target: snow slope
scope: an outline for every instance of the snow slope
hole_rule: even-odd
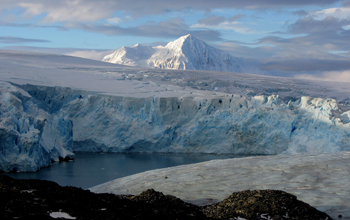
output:
[[[212,47],[190,35],[185,35],[174,41],[168,43],[165,47],[161,46],[154,47],[137,44],[132,47],[124,47],[120,48],[113,53],[104,57],[103,61],[113,63],[141,67],[147,67],[163,69],[201,70],[203,70],[237,72],[242,72],[243,70],[242,66],[228,53]]]
[[[334,219],[338,219],[338,215],[342,215],[342,219],[350,219],[350,206],[348,200],[350,196],[350,190],[349,186],[350,178],[350,152],[340,152],[336,153],[316,154],[283,155],[260,157],[239,158],[233,159],[219,160],[155,170],[145,172],[118,179],[90,188],[90,192],[103,193],[126,194],[137,195],[144,190],[152,188],[165,194],[173,195],[185,201],[199,205],[209,204],[221,201],[232,193],[245,190],[256,190],[271,189],[282,190],[296,195],[299,199],[328,214]]]
[[[108,152],[150,152],[207,153],[270,154],[349,151],[350,147],[350,106],[349,97],[350,87],[348,83],[336,83],[328,84],[322,82],[224,72],[142,69],[65,56],[7,51],[0,51],[1,112],[0,117],[1,141],[0,168],[4,171],[18,170],[29,171],[48,165],[50,160],[73,155],[71,151]],[[20,159],[24,158],[40,158],[32,161]]]

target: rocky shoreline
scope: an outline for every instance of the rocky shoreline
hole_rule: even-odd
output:
[[[187,203],[171,195],[165,195],[152,189],[147,190],[136,196],[130,195],[97,194],[75,187],[63,187],[54,182],[41,180],[16,180],[4,175],[0,175],[0,213],[1,219],[53,219],[57,218],[70,219],[85,219],[90,220],[97,219],[101,220],[110,219],[190,219],[236,219],[263,220],[270,219],[277,220],[281,219],[310,220],[332,219],[325,213],[321,212],[307,204],[301,201],[297,200],[296,196],[279,190],[260,190],[244,191],[235,193],[218,203],[202,207]]]

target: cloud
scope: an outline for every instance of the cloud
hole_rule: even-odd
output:
[[[340,81],[348,76],[345,74],[350,72],[350,65],[349,58],[343,57],[328,53],[327,51],[320,51],[315,48],[307,48],[303,45],[294,45],[293,39],[279,39],[275,37],[277,42],[281,42],[276,46],[245,46],[230,42],[225,42],[215,47],[225,50],[235,57],[239,57],[241,62],[247,67],[250,68],[249,73],[289,77],[295,77],[312,79],[327,80],[333,75],[338,77],[333,81]],[[273,36],[266,39],[273,40]],[[350,55],[348,51],[347,55],[342,53],[343,56]],[[278,46],[286,43],[286,46]],[[328,74],[321,75],[326,72]]]
[[[80,29],[89,32],[93,32],[116,36],[125,35],[148,37],[176,38],[185,35],[190,34],[196,37],[205,41],[217,41],[222,40],[220,32],[213,30],[191,30],[187,24],[183,23],[182,19],[172,19],[172,20],[151,24],[141,25],[143,26],[129,27],[125,28],[120,26],[114,25],[108,25],[86,24],[81,24],[75,23],[67,24],[66,27],[72,29]]]
[[[204,28],[217,30],[224,29],[228,30],[232,30],[238,33],[247,34],[255,34],[259,32],[247,27],[246,27],[244,23],[236,21],[244,16],[240,14],[235,16],[226,19],[224,16],[215,16],[217,15],[212,16],[202,19],[198,20],[198,23],[191,26],[191,28],[196,29],[202,29]]]
[[[0,26],[14,27],[23,28],[53,28],[62,31],[67,31],[70,30],[62,26],[52,25],[41,25],[26,23],[21,23],[5,22],[0,20]]]
[[[89,59],[97,60],[102,61],[102,60],[105,56],[114,52],[114,50],[103,51],[89,50],[79,50],[72,52],[63,54],[65,55],[72,56]]]
[[[238,15],[233,16],[228,19],[228,21],[235,21],[240,19],[244,17],[245,17],[247,16],[240,14],[236,14]]]
[[[324,71],[342,71],[349,70],[350,68],[350,62],[346,59],[292,59],[288,59],[290,60],[284,59],[286,60],[276,60],[268,62],[260,66],[261,69],[267,71],[277,70],[287,72],[317,72]]]
[[[290,43],[294,40],[290,39],[284,38],[276,36],[268,36],[263,38],[262,38],[255,44],[266,44],[270,43],[276,45],[278,45]]]
[[[116,8],[116,4],[109,0],[107,1],[81,0],[62,0],[58,1],[48,0],[31,0],[27,1],[19,0],[13,0],[13,7],[20,7],[26,10],[23,15],[29,17],[29,16],[46,15],[42,21],[46,23],[50,23],[66,21],[73,21],[77,22],[88,21],[94,21],[109,17],[113,13]]]
[[[306,11],[304,10],[297,10],[299,11],[296,11],[292,14],[302,17],[304,17],[310,14]]]
[[[171,11],[178,11],[192,9],[196,10],[209,11],[220,8],[230,8],[253,9],[259,10],[262,9],[288,7],[298,7],[314,5],[331,5],[342,0],[295,0],[291,1],[271,0],[248,0],[244,1],[238,0],[222,0],[218,1],[206,0],[186,0],[168,1],[150,0],[146,1],[134,0],[61,0],[1,0],[0,11],[6,9],[23,8],[24,10],[23,16],[28,16],[45,15],[43,21],[52,23],[54,22],[73,21],[77,22],[92,21],[109,18],[116,12],[122,12],[131,15],[135,17],[153,14],[162,14]]]
[[[345,70],[347,71],[332,71],[324,72],[320,74],[315,75],[309,74],[300,74],[293,76],[296,78],[302,79],[317,80],[327,81],[346,82],[350,82],[350,70]]]
[[[327,10],[327,9],[320,11],[325,17],[316,16],[317,12],[313,12],[299,11],[294,13],[301,17],[293,23],[287,24],[287,31],[283,33],[281,32],[258,39],[255,43],[247,43],[235,41],[230,41],[220,44],[219,48],[225,50],[229,50],[232,55],[249,59],[257,60],[258,67],[261,72],[276,75],[290,76],[303,74],[305,75],[320,74],[324,72],[331,73],[348,71],[350,68],[350,43],[349,45],[350,34],[350,19],[347,19],[344,12],[346,10],[342,8],[337,16],[337,9]]]
[[[198,20],[198,24],[200,25],[207,26],[214,26],[222,23],[227,19],[223,16],[219,16],[213,15],[215,16],[211,16],[203,19]]]
[[[7,47],[3,47],[0,49],[9,50],[27,51],[41,53],[56,54],[65,55],[63,54],[71,53],[78,50],[79,49],[71,48],[54,48],[42,47],[24,46],[5,46]]]
[[[118,17],[114,17],[114,18],[107,19],[108,23],[113,24],[117,24],[122,22],[123,20],[123,19]]]
[[[300,19],[289,27],[289,32],[294,34],[309,33],[319,33],[332,31],[335,32],[340,30],[341,31],[343,26],[350,24],[350,20],[340,20],[334,17],[330,16],[328,16],[321,20],[316,19],[310,16],[308,16],[301,19]]]
[[[305,34],[305,36],[298,37],[292,38],[293,45],[306,47],[310,49],[316,49],[320,51],[337,51],[335,50],[345,51],[350,50],[350,46],[349,42],[350,36],[350,30],[343,27],[350,24],[350,20],[341,19],[342,20],[329,16],[322,20],[317,20],[309,16],[305,18],[300,19],[289,27],[289,33],[294,34]]]
[[[215,46],[216,47],[222,50],[224,50],[230,52],[233,56],[238,57],[242,57],[252,59],[257,59],[261,60],[272,57],[275,52],[275,47],[270,46],[266,46],[252,47],[244,46],[234,43],[229,42],[225,42]]]
[[[257,42],[245,45],[258,47],[262,45],[269,45],[274,52],[270,59],[273,60],[313,59],[340,59],[343,57],[349,56],[350,46],[349,42],[350,36],[350,29],[343,28],[350,22],[344,19],[340,19],[329,16],[323,19],[319,20],[311,16],[306,16],[289,25],[287,33],[284,33],[295,37],[285,37],[270,35],[257,40]],[[235,42],[238,43],[245,44],[241,42]],[[278,33],[280,35],[283,33]]]
[[[47,43],[51,42],[51,41],[39,39],[29,39],[25,38],[9,37],[0,37],[0,43],[5,44],[16,44],[33,43]]]
[[[350,19],[350,8],[328,8],[330,9],[326,9],[312,13],[310,14],[315,18],[320,20],[325,18],[329,16],[331,16],[338,19]]]
[[[342,4],[344,8],[345,7],[350,7],[350,0],[344,0]]]
[[[97,60],[101,61],[105,55],[106,55],[110,54],[114,52],[114,50],[94,50],[75,48],[49,48],[41,47],[21,46],[6,46],[8,47],[4,47],[0,48],[0,49],[9,50],[27,51],[40,53],[55,54],[73,56],[90,59]]]

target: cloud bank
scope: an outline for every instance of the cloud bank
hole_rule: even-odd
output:
[[[346,70],[348,71],[332,71],[324,72],[320,74],[316,75],[308,74],[303,74],[295,75],[295,78],[313,80],[331,81],[338,82],[350,82],[350,70]]]
[[[42,14],[46,14],[43,20],[45,22],[70,21],[92,21],[110,17],[114,12],[119,11],[132,15],[134,17],[152,14],[160,14],[171,11],[178,11],[191,9],[209,11],[222,8],[249,9],[263,9],[289,7],[297,7],[315,5],[329,5],[342,1],[340,0],[296,0],[292,1],[270,0],[247,0],[243,1],[239,0],[222,0],[218,1],[206,0],[194,0],[190,1],[186,0],[169,1],[149,0],[147,1],[133,0],[61,0],[1,0],[0,10],[9,9],[20,7],[24,10],[24,16],[34,16]]]
[[[32,43],[47,43],[52,42],[48,40],[34,39],[20,38],[14,37],[0,37],[0,43],[7,44],[15,44]]]

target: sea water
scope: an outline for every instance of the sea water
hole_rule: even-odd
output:
[[[63,186],[73,186],[80,187],[84,189],[112,180],[145,171],[175,166],[202,162],[217,159],[225,159],[244,156],[230,155],[196,154],[113,154],[107,153],[103,154],[95,153],[76,153],[76,157],[75,160],[66,162],[54,162],[51,166],[44,168],[37,172],[33,173],[6,173],[0,175],[7,175],[16,179],[37,179],[54,181]]]

